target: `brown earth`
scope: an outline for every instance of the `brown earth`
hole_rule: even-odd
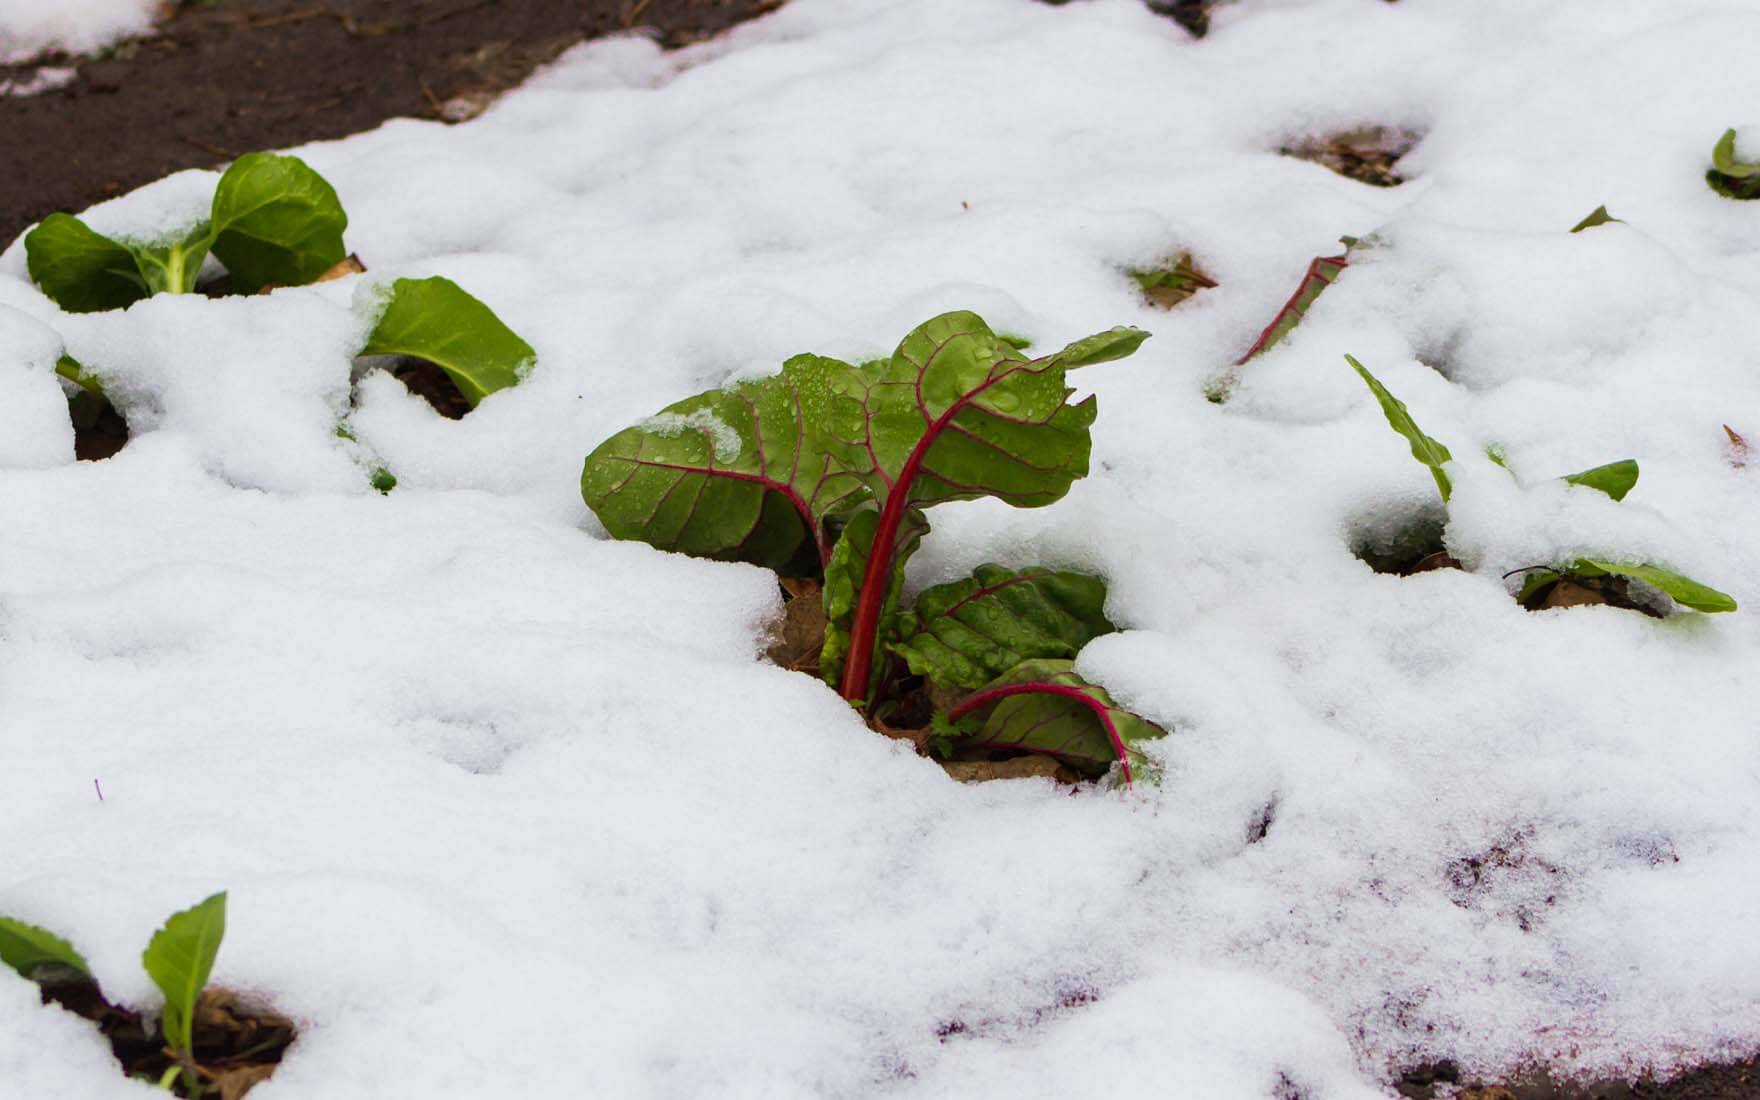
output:
[[[0,96],[0,144],[8,170],[0,174],[0,242],[7,242],[56,209],[74,212],[181,169],[221,166],[245,152],[342,137],[398,117],[463,118],[567,48],[585,39],[642,28],[670,47],[692,43],[781,5],[784,0],[176,0],[153,37],[130,41],[92,58],[49,57],[30,65],[0,66],[0,81],[28,81],[43,64],[77,69],[70,84],[31,96]]]

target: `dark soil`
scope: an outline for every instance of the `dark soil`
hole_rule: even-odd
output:
[[[208,988],[199,999],[192,1024],[194,1064],[187,1069],[200,1079],[205,1096],[218,1100],[238,1100],[255,1085],[270,1077],[297,1035],[294,1023],[275,1013],[251,1007],[229,991]],[[91,981],[71,974],[66,980],[41,980],[42,998],[92,1022],[107,1037],[124,1075],[158,1082],[175,1063],[161,1031],[147,1028],[139,1013],[109,1003]],[[174,1091],[179,1096],[189,1095],[180,1077]]]
[[[5,134],[6,171],[0,174],[0,242],[7,242],[54,210],[76,211],[181,169],[221,166],[242,153],[346,136],[400,116],[455,120],[468,116],[570,46],[583,40],[637,28],[649,29],[667,47],[690,44],[780,5],[783,0],[179,0],[154,36],[123,44],[96,58],[43,57],[36,65],[0,66],[0,80],[29,78],[40,64],[74,66],[77,76],[61,89],[30,96],[0,96],[0,134]]]
[[[1760,1055],[1742,1062],[1704,1066],[1662,1082],[1646,1076],[1633,1081],[1615,1080],[1587,1083],[1556,1082],[1543,1072],[1535,1077],[1500,1084],[1462,1083],[1460,1073],[1453,1063],[1445,1062],[1413,1068],[1396,1085],[1398,1094],[1411,1100],[1429,1100],[1451,1094],[1457,1100],[1760,1100]]]

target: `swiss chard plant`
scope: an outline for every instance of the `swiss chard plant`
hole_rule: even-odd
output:
[[[208,1065],[198,1056],[197,1015],[225,932],[226,894],[222,892],[169,917],[151,938],[142,956],[142,966],[164,997],[155,1045],[134,1015],[105,1002],[85,959],[68,941],[44,929],[12,918],[0,917],[0,961],[43,988],[44,996],[101,1022],[130,1070],[151,1067],[161,1088],[176,1088],[184,1096],[198,1098],[216,1090],[230,1097],[268,1075],[260,1069],[244,1069],[241,1058],[225,1057],[222,1064]],[[276,1017],[279,1032],[270,1039],[277,1060],[291,1038],[291,1026]],[[238,1014],[226,1013],[227,1021],[237,1024]],[[273,1060],[253,1065],[273,1065]]]
[[[1079,679],[1068,663],[1090,638],[1113,629],[1102,612],[1106,588],[1099,578],[1048,569],[981,566],[970,579],[926,590],[908,607],[903,598],[906,563],[930,531],[929,510],[951,502],[991,497],[1021,508],[1051,505],[1087,472],[1095,398],[1072,402],[1068,371],[1130,355],[1148,334],[1127,327],[1096,334],[1049,355],[1027,358],[1018,339],[999,337],[975,313],[953,312],[931,319],[908,334],[890,357],[856,365],[817,355],[796,355],[777,375],[695,395],[606,440],[584,461],[582,496],[612,536],[700,556],[747,561],[794,575],[821,576],[825,632],[818,671],[844,698],[880,723],[899,714],[912,679],[940,706],[933,741],[942,751],[1030,751],[1052,756],[1087,776],[1116,772],[1126,782],[1143,769],[1142,742],[1164,731],[1122,710],[1102,690]]]
[[[1727,595],[1683,575],[1652,563],[1626,561],[1613,557],[1580,557],[1516,571],[1527,574],[1516,599],[1526,607],[1539,608],[1562,583],[1587,593],[1605,593],[1617,598],[1589,598],[1578,602],[1615,602],[1623,606],[1642,607],[1623,599],[1623,592],[1613,586],[1639,581],[1661,592],[1681,606],[1703,612],[1736,611],[1736,602]],[[1406,406],[1355,358],[1347,354],[1346,359],[1373,393],[1391,427],[1408,443],[1413,458],[1429,470],[1445,507],[1452,496],[1453,484],[1446,467],[1453,459],[1448,447],[1420,430]],[[1636,460],[1626,459],[1563,476],[1560,480],[1602,492],[1615,501],[1622,501],[1638,481],[1640,470]],[[1493,462],[1508,469],[1501,452],[1494,449],[1487,453]]]
[[[1714,145],[1712,153],[1712,167],[1706,172],[1706,181],[1713,190],[1726,197],[1742,200],[1760,199],[1760,163],[1744,161],[1737,155],[1738,131],[1732,128],[1727,130]]]

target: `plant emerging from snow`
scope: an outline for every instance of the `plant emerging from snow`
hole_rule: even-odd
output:
[[[1164,733],[1073,673],[1072,658],[1090,638],[1114,629],[1103,614],[1105,585],[1096,578],[1045,569],[982,567],[968,580],[929,589],[909,609],[900,604],[906,563],[930,529],[926,511],[946,502],[993,497],[1021,508],[1057,502],[1087,471],[1095,398],[1071,404],[1067,371],[1131,355],[1148,334],[1119,327],[1076,342],[1053,354],[1031,359],[972,312],[951,312],[916,327],[890,357],[855,365],[817,355],[796,355],[774,376],[696,395],[605,441],[586,460],[581,481],[584,499],[612,535],[700,556],[747,561],[788,573],[821,575],[826,628],[819,672],[847,700],[880,721],[896,706],[901,665],[927,682],[933,696],[957,699],[933,721],[937,746],[1040,752],[1093,776],[1117,766],[1126,783],[1143,765],[1140,743]]]
[[[1640,581],[1661,591],[1680,605],[1703,612],[1724,612],[1736,610],[1736,602],[1729,596],[1681,574],[1654,564],[1582,557],[1548,566],[1521,570],[1527,575],[1516,599],[1525,606],[1535,607],[1555,585],[1565,581],[1594,590],[1609,578]],[[1444,467],[1453,459],[1448,447],[1421,431],[1406,406],[1355,358],[1347,354],[1346,359],[1374,394],[1390,426],[1409,443],[1413,458],[1429,469],[1445,507],[1452,496],[1453,484]],[[1616,501],[1622,501],[1639,479],[1639,465],[1629,458],[1561,477],[1561,481],[1601,491]],[[1487,453],[1498,466],[1505,466],[1501,454],[1494,450]]]
[[[1741,135],[1733,128],[1725,131],[1713,147],[1711,168],[1707,171],[1706,180],[1713,190],[1729,198],[1745,200],[1760,199],[1760,164],[1738,157],[1737,145]]]

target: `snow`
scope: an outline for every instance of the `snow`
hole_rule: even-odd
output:
[[[77,54],[93,52],[124,38],[147,32],[160,5],[156,0],[0,0],[0,64],[23,60],[53,49]]]
[[[903,1097],[1126,1095],[1377,1097],[1397,1067],[1445,1056],[1489,1076],[1538,1060],[1585,1076],[1674,1067],[1760,1049],[1760,885],[1751,856],[1760,842],[1760,467],[1732,468],[1722,424],[1760,440],[1760,220],[1702,182],[1711,143],[1760,92],[1751,2],[1252,0],[1220,7],[1203,42],[1127,0],[1044,7],[1021,0],[798,0],[718,41],[669,55],[637,37],[583,46],[471,124],[405,122],[300,152],[338,188],[370,276],[239,300],[156,298],[114,314],[64,316],[29,286],[17,243],[0,258],[0,755],[17,781],[0,807],[0,912],[56,928],[84,951],[113,998],[154,1007],[138,952],[164,915],[226,887],[232,908],[215,980],[268,998],[304,1032],[261,1099],[509,1095]],[[1108,575],[1116,633],[1083,651],[1081,671],[1168,728],[1160,787],[1074,795],[1037,780],[964,788],[868,729],[825,687],[758,658],[780,602],[768,573],[609,541],[578,499],[580,458],[602,439],[705,387],[770,371],[795,352],[872,356],[943,308],[971,308],[1043,348],[1122,322],[1155,333],[1135,356],[1072,376],[1099,399],[1092,474],[1053,508],[940,507],[911,581],[937,584],[987,560],[1087,567]],[[352,445],[336,436],[378,280],[441,273],[482,298],[540,353],[529,379],[446,422],[382,371],[358,380]],[[1666,563],[1735,596],[1743,611],[1656,620],[1606,607],[1525,613],[1503,573],[1590,552]],[[0,980],[0,1078],[36,1095],[140,1096],[80,1023]],[[1402,578],[1371,573],[1351,546],[1443,515],[1433,487],[1342,357],[1357,355],[1455,455],[1446,542],[1468,568]],[[1400,188],[1377,190],[1273,153],[1288,138],[1368,124],[1424,130]],[[114,460],[75,465],[51,370],[62,348],[102,376],[138,433]],[[1244,368],[1228,405],[1203,396],[1319,256],[1374,235],[1290,340]],[[184,172],[89,212],[98,229],[141,236],[203,216],[214,175]],[[1144,306],[1123,270],[1188,250],[1220,285],[1165,313]],[[1644,474],[1623,504],[1555,477],[1628,456]],[[1600,203],[1624,223],[1565,232]],[[400,477],[389,497],[367,487],[372,460]],[[1515,476],[1480,457],[1498,443]]]

